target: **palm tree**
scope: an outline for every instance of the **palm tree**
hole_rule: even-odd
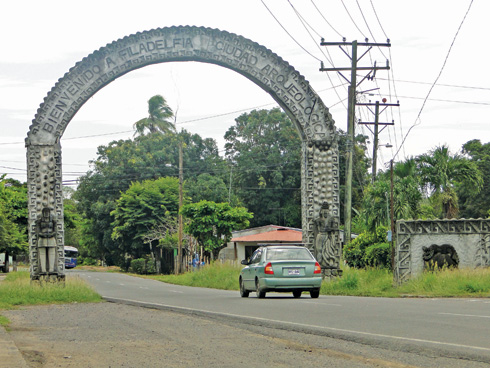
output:
[[[167,104],[165,98],[160,95],[155,95],[148,100],[148,108],[149,116],[138,121],[133,125],[136,131],[135,134],[144,135],[145,129],[152,133],[158,132],[162,133],[177,132],[174,124],[171,120],[174,116],[172,109]]]
[[[420,155],[416,159],[421,182],[423,188],[430,193],[430,197],[434,204],[440,206],[442,214],[445,218],[455,218],[458,214],[458,198],[455,189],[455,184],[460,183],[464,183],[469,188],[478,192],[482,189],[483,181],[481,173],[475,163],[457,154],[451,156],[449,149],[445,144],[432,150],[427,154]]]

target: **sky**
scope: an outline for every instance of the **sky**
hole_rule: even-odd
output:
[[[26,182],[26,152],[24,141],[37,109],[50,89],[77,62],[108,43],[134,33],[157,28],[184,25],[211,27],[240,35],[274,51],[303,75],[329,108],[337,127],[347,130],[347,81],[337,73],[319,71],[321,61],[327,67],[350,67],[350,47],[343,52],[338,46],[320,46],[321,37],[328,42],[350,41],[385,43],[389,40],[391,47],[372,48],[359,62],[359,66],[385,65],[388,59],[391,69],[377,71],[375,81],[364,80],[357,88],[359,102],[387,101],[401,106],[387,108],[380,116],[379,122],[394,122],[379,134],[378,169],[393,159],[398,161],[425,153],[445,143],[453,153],[459,153],[463,144],[472,139],[490,142],[490,132],[487,125],[490,108],[490,77],[487,70],[488,53],[485,41],[490,31],[490,2],[482,0],[414,0],[410,1],[376,0],[140,0],[136,2],[113,1],[24,0],[3,3],[0,15],[0,174]],[[91,167],[88,161],[97,159],[97,147],[113,141],[133,137],[133,123],[147,116],[148,99],[157,94],[163,95],[177,115],[177,127],[216,140],[221,150],[224,144],[223,136],[238,116],[254,109],[270,109],[278,105],[267,93],[246,78],[226,68],[197,62],[182,62],[153,65],[128,73],[97,92],[80,110],[68,126],[61,140],[63,159],[63,181],[70,186]],[[374,115],[365,107],[357,107],[356,120],[374,122]],[[355,131],[369,136],[368,156],[372,157],[373,136],[366,125],[358,124]],[[366,74],[358,71],[358,82]],[[364,46],[358,53],[368,51]]]

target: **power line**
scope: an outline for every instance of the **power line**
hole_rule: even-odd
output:
[[[389,38],[384,30],[384,28],[382,26],[376,11],[372,0],[370,0],[371,5],[376,18],[381,29],[385,37],[385,38]]]
[[[442,66],[439,73],[426,96],[424,100],[420,110],[414,123],[409,129],[402,142],[402,146],[403,146],[409,134],[414,127],[420,124],[416,121],[420,121],[420,117],[427,101],[431,93],[437,82],[442,74],[452,49],[457,37],[473,4],[473,0],[471,0],[468,8],[458,28],[450,46]],[[393,158],[393,159],[399,154],[400,147]]]
[[[312,39],[328,62],[329,62],[331,66],[335,67],[333,61],[333,59],[330,54],[328,50],[326,48],[327,54],[326,56],[323,50],[314,39],[313,37],[306,26],[307,24],[317,35],[317,36],[321,38],[320,34],[316,31],[314,29],[301,15],[292,4],[289,0],[288,1],[288,2],[292,8],[298,18],[309,35],[311,39]],[[330,76],[331,75],[326,74],[337,96],[343,105],[343,101],[340,96]],[[342,82],[341,86],[345,85]],[[345,104],[344,107],[346,107]]]
[[[366,40],[367,38],[360,28],[357,25],[350,13],[343,0],[341,0],[341,2],[349,17],[357,29],[362,35]]]
[[[267,6],[263,0],[261,0],[262,3],[267,10],[268,10],[271,15],[281,27],[296,44],[308,54],[314,58],[319,61],[321,61],[321,60],[312,54],[301,45],[288,31],[281,23],[276,17],[273,13]]]
[[[314,2],[315,1],[311,0],[311,2],[321,16],[333,31],[337,33],[342,39],[345,38],[333,27],[320,10]]]
[[[490,91],[490,88],[486,87],[466,86],[462,85],[442,84],[437,84],[438,87],[442,87],[461,88],[466,89],[485,90]],[[396,82],[405,83],[420,84],[427,85],[431,85],[434,83],[432,82],[415,81],[403,80],[398,80],[397,78]],[[378,79],[383,80],[387,80],[389,79],[383,78],[379,78]]]

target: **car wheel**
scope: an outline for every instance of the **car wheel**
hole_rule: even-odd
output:
[[[295,290],[294,292],[293,290],[293,297],[296,298],[300,298],[302,293],[303,292],[299,290]]]
[[[313,290],[309,292],[311,293],[310,294],[311,298],[318,298],[320,294],[320,290]]]
[[[265,298],[266,293],[265,291],[261,291],[259,287],[259,282],[257,278],[256,280],[256,294],[257,298]]]
[[[242,279],[240,278],[239,282],[240,286],[240,296],[244,298],[248,297],[249,295],[249,291],[245,289]]]

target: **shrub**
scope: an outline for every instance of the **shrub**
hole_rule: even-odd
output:
[[[366,265],[368,266],[386,268],[391,268],[391,247],[389,243],[376,243],[369,246],[365,249],[364,260]]]
[[[345,246],[343,252],[344,259],[350,267],[361,268],[371,265],[369,262],[374,262],[373,256],[378,255],[381,257],[382,251],[377,249],[371,250],[369,258],[366,258],[366,251],[368,247],[386,242],[387,227],[383,226],[379,226],[375,232],[370,231],[366,231],[362,233],[355,239]]]
[[[146,260],[142,258],[137,258],[139,259],[135,259],[131,260],[129,269],[131,273],[132,272],[138,274],[145,274],[146,272]]]
[[[146,274],[154,274],[156,273],[156,269],[155,262],[151,259],[147,259],[146,262],[146,266],[145,268]]]
[[[78,264],[80,265],[93,266],[97,265],[97,260],[92,258],[88,257],[79,256],[78,259]]]

